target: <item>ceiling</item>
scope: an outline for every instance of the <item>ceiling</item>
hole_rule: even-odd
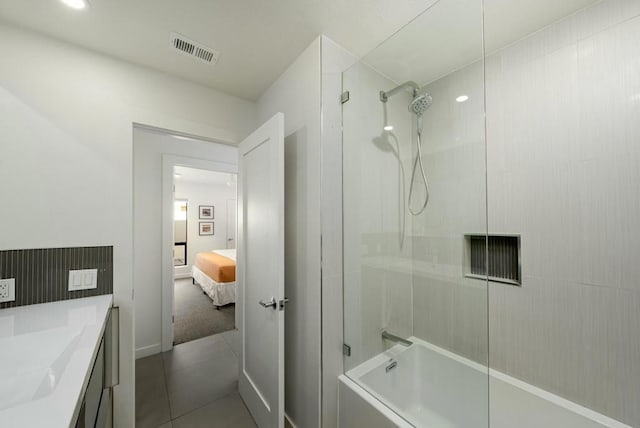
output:
[[[174,167],[174,180],[181,182],[203,184],[218,185],[232,183],[230,187],[235,186],[236,180],[236,175],[234,174],[224,173],[198,169],[178,166]]]
[[[433,81],[482,58],[484,41],[488,54],[510,44],[579,10],[599,2],[601,0],[484,0],[484,9],[477,0],[440,0],[427,10],[364,57],[363,61],[398,83],[413,80],[422,85]]]
[[[107,0],[89,0],[90,7],[81,11],[72,10],[56,0],[0,0],[0,20],[31,29],[56,38],[193,81],[248,100],[256,100],[318,34],[324,34],[360,57],[369,53],[392,34],[433,4],[436,0]],[[479,8],[480,0],[442,0],[433,8],[458,9],[457,15],[453,13],[441,14],[441,19],[435,20],[427,12],[410,24],[414,35],[409,42],[401,38],[399,33],[372,54],[384,53],[382,61],[390,62],[404,53],[429,76],[437,76],[450,69],[453,64],[476,54],[479,35],[479,15],[470,13]],[[504,45],[595,1],[591,0],[485,0],[488,46]],[[216,66],[207,65],[169,49],[169,34],[173,31],[219,51],[221,55]],[[458,3],[469,2],[471,9],[460,9]],[[470,19],[467,26],[461,24],[460,18]]]
[[[325,34],[357,55],[364,55],[435,0],[120,0],[89,0],[90,7],[82,11],[73,10],[56,0],[0,0],[0,19],[72,43],[135,63],[151,67],[250,100],[256,100],[319,34]],[[171,30],[221,52],[217,65],[213,66],[201,63],[169,49],[169,34]]]

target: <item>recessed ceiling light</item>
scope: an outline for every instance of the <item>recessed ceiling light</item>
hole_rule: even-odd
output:
[[[81,9],[85,9],[88,5],[86,0],[61,0],[64,4],[74,9],[81,10]]]
[[[392,125],[386,125],[382,128],[386,131],[392,131],[394,129]]]
[[[174,177],[179,178],[177,177],[181,177],[182,174],[178,173],[174,173]]]
[[[470,98],[466,95],[461,95],[456,98],[457,103],[458,102],[461,103],[466,101]]]

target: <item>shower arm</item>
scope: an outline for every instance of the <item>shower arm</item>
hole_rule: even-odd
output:
[[[414,95],[420,88],[418,84],[413,81],[408,81],[388,91],[380,91],[380,101],[384,103],[388,102],[388,98],[394,95],[398,92],[408,87],[412,88]]]

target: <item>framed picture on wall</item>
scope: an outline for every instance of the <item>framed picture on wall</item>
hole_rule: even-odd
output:
[[[214,206],[210,206],[200,205],[199,208],[199,219],[214,219]]]
[[[212,222],[199,222],[199,235],[201,236],[210,235],[214,235],[214,223]]]

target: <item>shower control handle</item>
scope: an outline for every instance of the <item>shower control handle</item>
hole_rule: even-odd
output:
[[[276,309],[278,305],[277,301],[276,301],[275,297],[271,297],[271,299],[270,300],[266,302],[262,300],[261,300],[258,302],[262,307],[267,308],[271,307],[274,309]]]

